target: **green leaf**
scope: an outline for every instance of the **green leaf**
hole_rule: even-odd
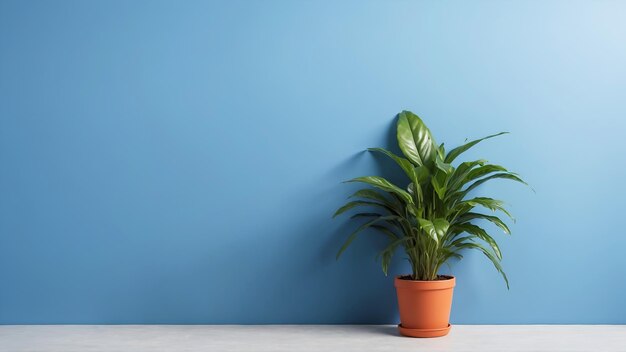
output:
[[[525,185],[529,185],[524,181],[520,177],[513,173],[498,173],[486,177],[476,181],[469,186],[462,192],[463,196],[467,195],[470,191],[474,189],[480,185],[490,180],[495,179],[507,179],[519,182]]]
[[[463,162],[455,169],[453,174],[450,177],[448,184],[448,188],[452,191],[457,191],[468,181],[467,179],[468,175],[474,167],[483,165],[488,161],[484,160],[477,160],[475,161]]]
[[[491,222],[502,229],[506,234],[511,234],[510,230],[506,224],[498,217],[479,213],[469,212],[464,214],[457,219],[456,223],[462,223],[470,221],[474,219],[483,219]]]
[[[439,170],[435,173],[434,177],[431,177],[431,184],[436,193],[439,198],[440,199],[444,199],[447,191],[448,175],[443,171]]]
[[[505,282],[508,290],[509,288],[509,284],[508,279],[497,257],[483,246],[477,243],[465,243],[457,245],[457,248],[460,249],[468,248],[473,249],[477,249],[481,251],[492,263],[497,270],[502,276]]]
[[[451,163],[461,154],[480,142],[484,140],[488,139],[505,134],[509,133],[507,132],[502,132],[495,134],[469,142],[463,145],[453,149],[449,151],[445,159],[446,164],[447,163]]]
[[[432,238],[435,242],[439,243],[440,239],[444,237],[449,227],[449,222],[442,218],[437,218],[432,221],[422,218],[418,218],[418,223],[421,229]]]
[[[502,201],[486,197],[476,197],[471,199],[460,202],[451,210],[458,211],[459,209],[463,210],[467,209],[467,211],[471,210],[474,207],[479,205],[494,211],[500,210],[504,213],[512,219],[513,219],[509,212],[503,207],[503,203]]]
[[[491,164],[487,164],[476,168],[470,171],[467,175],[467,180],[470,181],[484,176],[491,173],[503,171],[504,172],[508,172],[508,170],[502,166],[498,165]]]
[[[417,219],[421,230],[422,230],[428,235],[436,242],[438,242],[438,237],[435,228],[434,224],[430,221],[426,219],[420,218]]]
[[[352,201],[345,204],[345,205],[341,207],[334,213],[333,218],[334,218],[351,209],[360,206],[368,206],[379,207],[387,210],[391,212],[394,211],[386,206],[386,205],[375,202],[365,201]]]
[[[431,177],[430,170],[425,166],[419,166],[414,168],[417,178],[419,184],[423,184],[427,182],[428,182],[430,175]]]
[[[383,216],[365,223],[360,226],[352,233],[350,235],[338,252],[335,259],[339,259],[341,255],[354,240],[359,233],[371,226],[380,222],[391,220],[395,218],[395,216]]]
[[[494,174],[483,178],[476,181],[463,190],[459,189],[466,183],[471,181],[477,177],[480,177],[480,173],[486,172],[489,173],[494,171],[482,170],[478,173],[474,173],[474,171],[478,171],[482,168],[487,168],[491,170],[504,169],[500,166],[494,165],[485,165],[485,166],[477,168],[471,171],[463,181],[463,183],[455,184],[456,188],[455,187],[456,191],[449,191],[447,196],[446,201],[455,200],[460,200],[466,197],[468,193],[482,184],[490,180],[495,179],[508,179],[522,183],[528,186],[528,184],[521,179],[517,174],[510,172],[506,172]]]
[[[360,218],[368,218],[384,216],[383,214],[377,213],[356,213],[350,217],[351,219]]]
[[[373,189],[362,189],[357,191],[349,197],[349,199],[354,198],[363,198],[377,201],[385,205],[390,209],[392,209],[395,213],[400,214],[402,213],[402,207],[396,202],[392,201],[382,194],[377,191]]]
[[[442,264],[443,263],[450,259],[449,258],[453,257],[458,259],[462,259],[463,256],[456,252],[445,247],[443,247],[439,249]]]
[[[445,196],[449,189],[449,184],[451,176],[456,173],[455,169],[452,165],[444,163],[438,156],[435,161],[436,170],[434,177],[431,178],[431,183],[438,197],[443,200]]]
[[[399,238],[393,231],[384,226],[380,225],[371,225],[370,227],[379,231],[383,233],[388,236],[391,240],[395,240],[395,239]]]
[[[436,158],[435,161],[436,166],[438,170],[440,170],[446,174],[446,175],[450,175],[451,174],[455,171],[455,169],[451,164],[447,163],[445,163],[442,159],[438,158]]]
[[[435,229],[439,239],[440,238],[444,237],[449,228],[450,224],[446,219],[442,218],[435,218],[432,222],[435,228]]]
[[[405,202],[413,204],[413,200],[410,194],[390,182],[382,177],[376,176],[367,176],[365,177],[360,177],[344,182],[359,182],[368,184],[377,188],[397,195],[402,198]]]
[[[389,202],[389,200],[383,195],[372,189],[360,189],[354,193],[350,196],[347,198],[366,198],[379,201],[384,203],[385,202]]]
[[[396,162],[403,170],[409,179],[413,182],[417,182],[418,178],[413,165],[409,160],[398,156],[391,152],[385,149],[381,148],[369,148],[368,151],[377,152],[381,153],[387,156]]]
[[[423,200],[423,192],[422,187],[420,184],[416,184],[412,182],[407,186],[407,190],[409,194],[413,196],[417,196],[417,203],[421,203]],[[414,215],[417,213],[417,209],[418,209],[415,205],[415,203],[411,204],[406,204],[406,205],[405,209]]]
[[[486,215],[490,211],[474,210],[480,206],[509,215],[502,201],[486,197],[465,197],[475,188],[492,179],[508,179],[523,183],[520,177],[501,166],[488,164],[486,160],[458,161],[460,155],[482,141],[505,133],[500,133],[466,143],[447,152],[443,144],[437,145],[428,128],[418,116],[408,111],[403,111],[397,115],[397,137],[401,155],[382,148],[370,148],[371,152],[381,153],[393,160],[407,176],[408,180],[396,185],[381,177],[375,176],[356,178],[345,182],[360,182],[371,186],[353,193],[349,202],[338,210],[335,216],[361,206],[349,215],[358,220],[364,219],[347,238],[337,253],[337,259],[360,233],[368,228],[390,239],[386,249],[381,252],[383,273],[387,274],[394,252],[402,245],[411,264],[412,278],[416,280],[434,280],[439,269],[449,258],[461,258],[461,252],[465,249],[477,249],[484,253],[502,275],[508,287],[508,280],[501,267],[502,254],[495,240],[485,229],[481,220],[488,221],[499,227],[506,233],[510,233],[508,226],[498,216]]]
[[[379,255],[382,256],[381,265],[382,263],[382,269],[386,277],[388,274],[388,269],[390,262],[397,247],[401,244],[412,239],[408,237],[403,237],[395,240],[390,244],[382,251],[381,251]]]
[[[438,149],[437,150],[439,158],[443,159],[441,160],[445,159],[445,150],[444,143],[441,143]]]
[[[458,246],[463,243],[470,242],[475,236],[473,235],[469,235],[471,236],[466,236],[454,239],[454,240],[447,245],[447,247],[453,247]]]
[[[418,116],[409,111],[403,111],[398,114],[397,133],[397,137],[399,146],[404,155],[415,165],[421,166],[424,165],[431,165],[434,160],[437,148],[430,131]]]
[[[468,223],[463,224],[452,225],[452,231],[460,233],[465,232],[473,235],[486,242],[492,248],[498,259],[502,259],[502,255],[500,250],[496,242],[485,230],[478,226]]]

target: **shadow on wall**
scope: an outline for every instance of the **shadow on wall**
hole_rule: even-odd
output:
[[[271,228],[260,229],[260,233],[247,243],[248,247],[264,253],[257,254],[257,267],[246,268],[252,272],[242,275],[249,280],[248,285],[233,281],[232,285],[239,288],[227,288],[229,296],[237,297],[238,307],[229,307],[229,320],[220,323],[278,324],[282,323],[303,324],[356,324],[389,323],[397,320],[395,292],[393,285],[393,272],[386,278],[375,255],[386,247],[387,241],[378,232],[364,231],[338,261],[335,255],[348,236],[358,225],[346,214],[333,220],[332,215],[344,203],[349,195],[365,185],[342,182],[355,177],[367,175],[380,175],[395,181],[402,180],[402,175],[395,165],[366,151],[358,151],[328,169],[323,173],[300,184],[297,189],[291,189],[282,196],[280,210],[266,223],[273,224]],[[394,118],[382,139],[384,144],[370,147],[389,147],[393,150],[396,144]],[[280,238],[280,242],[268,248],[263,241],[264,233]],[[400,267],[401,260],[399,255],[392,268]],[[218,310],[225,308],[214,306]]]
[[[141,323],[146,322],[207,324],[329,324],[380,324],[398,321],[393,276],[407,268],[400,252],[393,261],[389,276],[385,277],[376,256],[387,244],[387,240],[377,232],[364,231],[338,261],[335,255],[348,236],[359,224],[349,220],[349,213],[333,219],[332,215],[354,191],[367,185],[341,182],[354,177],[369,175],[379,175],[396,182],[403,180],[403,174],[394,163],[366,151],[360,151],[339,162],[322,174],[298,185],[281,196],[275,211],[265,223],[272,226],[256,228],[255,233],[234,233],[209,255],[189,256],[174,263],[154,263],[153,285],[136,292],[121,293],[115,297],[128,297],[128,302],[122,302],[122,306],[132,306],[128,316],[142,316],[142,321],[112,317],[105,322],[120,323]],[[384,147],[396,151],[395,118],[380,144],[370,147]],[[170,247],[161,249],[167,251],[176,250]],[[218,235],[207,231],[206,236]],[[237,256],[246,258],[244,263]]]
[[[349,219],[355,210],[330,220],[332,213],[347,201],[347,197],[356,190],[368,186],[364,184],[342,182],[355,177],[376,175],[381,176],[401,185],[406,183],[398,166],[384,156],[364,151],[358,152],[328,171],[321,182],[316,180],[315,184],[330,184],[329,188],[320,192],[313,201],[324,203],[328,213],[310,220],[313,224],[329,222],[328,231],[323,234],[323,242],[319,244],[319,256],[302,269],[312,272],[320,272],[327,276],[319,278],[321,283],[327,281],[329,275],[333,281],[329,288],[330,293],[342,303],[338,307],[344,311],[342,323],[387,323],[397,320],[395,292],[392,279],[398,270],[403,273],[408,267],[400,254],[395,257],[389,276],[385,278],[376,255],[388,245],[387,239],[376,231],[368,230],[362,232],[337,262],[336,254],[347,238],[358,226],[359,222]],[[384,137],[382,145],[372,145],[368,147],[384,147],[399,154],[396,139],[396,122],[395,117],[389,125]],[[375,209],[360,208],[361,211],[375,211]]]

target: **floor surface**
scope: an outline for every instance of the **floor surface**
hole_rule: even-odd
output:
[[[494,351],[502,352],[511,351],[626,351],[626,325],[465,325],[453,326],[449,336],[432,339],[420,339],[400,337],[395,326],[375,325],[275,325],[253,326],[221,325],[15,325],[0,326],[0,352],[40,351],[47,352],[131,351],[135,352],[152,351],[312,351],[479,351],[483,352]]]

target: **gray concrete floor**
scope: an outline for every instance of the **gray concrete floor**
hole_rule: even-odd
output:
[[[448,336],[434,339],[419,339],[400,337],[395,326],[367,325],[278,325],[251,326],[230,325],[10,325],[0,326],[0,352],[40,351],[49,352],[130,351],[134,352],[153,351],[357,351],[485,351],[597,351],[602,352],[619,351],[626,352],[626,325],[468,325],[454,326]]]

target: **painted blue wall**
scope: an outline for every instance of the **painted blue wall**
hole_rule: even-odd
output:
[[[0,323],[394,323],[397,319],[392,278],[383,276],[374,255],[384,244],[372,235],[362,237],[338,263],[333,257],[352,225],[344,219],[332,221],[331,214],[354,188],[339,181],[367,174],[399,175],[392,165],[361,151],[370,146],[393,146],[394,114],[408,108],[422,116],[440,141],[452,146],[469,139],[504,130],[514,133],[481,145],[468,156],[483,157],[522,173],[537,193],[516,184],[496,183],[484,191],[507,200],[517,218],[512,237],[500,236],[512,289],[508,291],[491,264],[476,252],[444,271],[458,276],[452,323],[626,323],[626,238],[623,227],[626,133],[626,3],[558,1],[531,2],[297,1],[1,1],[0,13]],[[398,256],[392,273],[408,272],[407,264]]]

